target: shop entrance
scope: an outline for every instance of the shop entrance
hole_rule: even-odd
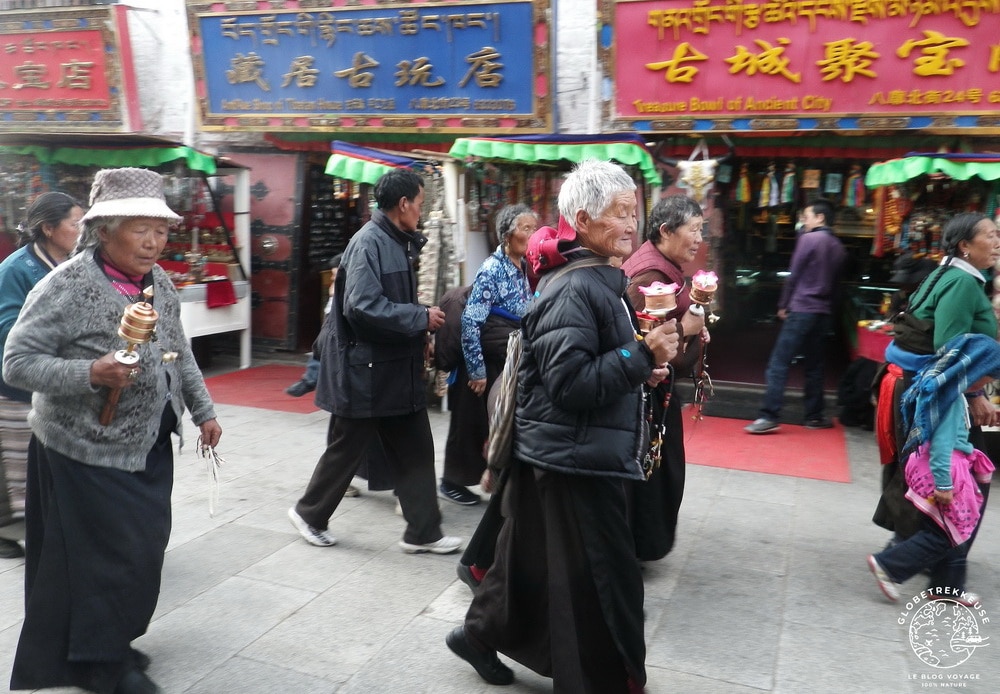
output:
[[[718,312],[723,317],[714,327],[708,362],[712,378],[719,383],[728,382],[763,387],[766,364],[781,325],[775,313],[797,238],[796,225],[799,213],[815,198],[825,197],[837,206],[835,231],[848,253],[840,300],[827,347],[826,381],[828,393],[834,393],[854,351],[854,326],[859,319],[878,317],[884,293],[895,290],[888,282],[892,258],[884,260],[870,255],[875,232],[874,210],[863,184],[863,166],[856,161],[844,159],[733,158],[720,166],[714,193],[714,211],[709,218],[714,227],[706,241],[709,262],[722,277],[723,290]],[[802,387],[802,371],[793,367],[789,374],[789,388]]]

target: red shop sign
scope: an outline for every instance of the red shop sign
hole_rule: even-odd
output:
[[[42,109],[77,110],[107,110],[111,104],[111,96],[105,73],[105,52],[101,32],[97,30],[44,33],[0,34],[3,56],[0,60],[0,102],[4,109],[30,111]]]
[[[102,130],[120,130],[124,127],[141,128],[132,67],[125,6],[110,8],[96,8],[22,12],[5,12],[0,27],[0,129],[37,130],[67,129]]]
[[[903,1],[801,0],[761,3],[738,0],[655,0],[614,2],[614,28],[610,40],[614,49],[615,109],[617,118],[644,121],[657,119],[730,120],[739,128],[739,120],[772,117],[821,119],[862,116],[986,115],[1000,110],[1000,40],[996,30],[1000,22],[1000,2],[993,0],[958,2],[954,0]],[[840,127],[852,127],[852,121],[829,121]]]

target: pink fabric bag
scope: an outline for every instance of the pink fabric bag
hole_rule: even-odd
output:
[[[953,489],[953,502],[945,506],[938,506],[934,499],[935,482],[929,463],[929,445],[923,445],[906,460],[905,477],[909,488],[905,496],[922,512],[935,521],[948,535],[954,545],[958,545],[966,541],[974,531],[980,519],[983,497],[978,483],[990,483],[995,466],[983,452],[974,449],[970,455],[958,450],[952,451],[951,470]]]

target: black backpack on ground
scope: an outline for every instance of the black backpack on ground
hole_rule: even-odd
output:
[[[874,361],[864,358],[858,358],[849,364],[838,386],[837,404],[840,409],[839,418],[842,425],[860,427],[867,430],[873,430],[875,410],[872,401],[872,383],[879,365]]]

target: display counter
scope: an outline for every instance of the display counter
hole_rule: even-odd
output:
[[[181,301],[181,322],[188,339],[234,331],[240,331],[240,368],[248,368],[251,362],[251,303],[249,282],[245,280],[231,281],[236,302],[228,305],[209,307],[209,285],[204,283],[181,286],[177,288]]]
[[[859,321],[857,327],[857,346],[855,351],[854,358],[865,358],[880,363],[885,361],[884,354],[886,348],[894,336],[888,332],[889,327],[886,323],[875,329],[870,329],[871,321]]]

